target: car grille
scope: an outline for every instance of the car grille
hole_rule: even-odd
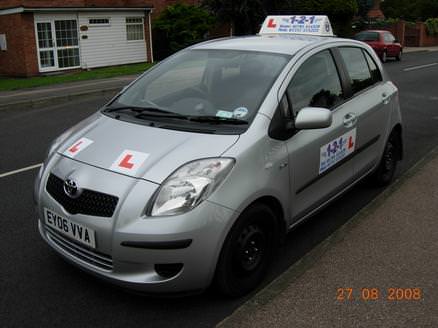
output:
[[[118,197],[113,196],[106,194],[85,189],[82,192],[78,198],[72,198],[64,192],[64,180],[50,173],[46,186],[47,192],[68,212],[72,214],[80,214],[103,217],[112,217],[113,214],[118,202]]]
[[[53,229],[47,226],[45,227],[47,238],[60,248],[72,256],[85,262],[92,265],[104,270],[111,271],[113,268],[113,264],[112,257],[106,254],[101,253],[85,247],[79,243],[70,239],[70,238],[64,236]]]

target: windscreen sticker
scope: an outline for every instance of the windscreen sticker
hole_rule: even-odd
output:
[[[245,107],[237,107],[233,112],[233,117],[238,119],[241,118],[245,117],[248,113],[248,109]]]
[[[226,111],[220,110],[218,111],[217,111],[216,115],[217,117],[226,118],[233,118],[233,112]]]
[[[320,148],[320,157],[319,174],[324,172],[337,163],[354,152],[355,148],[356,140],[356,129],[353,129],[339,137],[326,144]]]
[[[87,138],[83,137],[84,138],[81,138],[74,143],[68,148],[64,151],[64,155],[65,155],[72,158],[74,157],[80,152],[86,148],[94,142],[94,141],[91,140]]]
[[[118,172],[129,175],[134,175],[140,168],[145,161],[149,156],[149,154],[135,151],[131,150],[124,150],[114,162],[111,166],[110,170]]]

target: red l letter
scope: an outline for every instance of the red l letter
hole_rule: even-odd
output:
[[[350,136],[349,141],[348,149],[351,149],[354,145],[353,139],[352,136]]]
[[[79,149],[79,147],[78,149],[79,145],[83,143],[83,141],[79,141],[68,150],[69,152],[74,153],[78,151]]]
[[[127,168],[128,169],[133,169],[131,168],[135,165],[134,164],[129,162],[129,161],[132,157],[133,156],[129,154],[125,156],[119,164],[119,167]]]
[[[267,27],[270,28],[275,28],[276,26],[275,22],[274,24],[274,19],[270,19],[268,22]]]

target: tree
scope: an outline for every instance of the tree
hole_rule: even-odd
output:
[[[208,11],[200,7],[178,3],[173,5],[168,6],[153,23],[154,33],[159,45],[161,48],[161,54],[157,57],[163,57],[169,54],[177,51],[189,45],[203,40],[215,23],[215,19]]]
[[[263,0],[203,0],[203,6],[204,6],[218,17],[220,21],[231,24],[232,34],[236,35],[255,34],[258,30],[261,23],[266,15],[265,4]]]
[[[367,16],[368,11],[372,8],[373,2],[372,0],[357,0],[358,8],[358,15],[365,19]]]
[[[384,15],[389,18],[401,18],[410,21],[414,21],[418,20],[423,21],[429,18],[438,17],[438,0],[384,0],[381,5]]]
[[[341,35],[348,35],[351,28],[351,21],[353,17],[358,11],[358,5],[356,0],[275,0],[271,1],[265,0],[204,0],[203,4],[223,21],[233,24],[235,34],[253,34],[258,32],[260,25],[267,14],[315,14],[328,15],[333,25],[336,32]]]

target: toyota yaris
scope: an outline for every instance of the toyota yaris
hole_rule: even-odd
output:
[[[397,89],[389,79],[373,50],[362,42],[318,35],[318,31],[296,35],[297,27],[320,24],[325,34],[331,31],[325,16],[304,16],[303,24],[294,16],[272,16],[266,20],[259,36],[221,39],[195,45],[179,52],[150,69],[92,116],[65,132],[52,143],[34,186],[40,235],[54,250],[70,262],[86,271],[120,286],[148,293],[173,293],[201,291],[213,283],[224,293],[233,296],[243,295],[256,287],[264,277],[276,246],[286,233],[365,177],[382,186],[390,182],[402,153],[402,130]]]

